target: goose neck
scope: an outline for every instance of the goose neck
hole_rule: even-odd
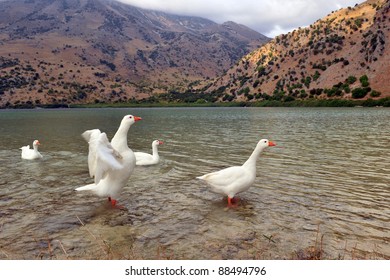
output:
[[[122,150],[128,148],[127,143],[127,136],[130,126],[124,125],[120,125],[120,126],[114,136],[111,141],[111,145],[116,149],[119,151],[120,150]]]
[[[158,156],[158,149],[157,145],[152,145],[152,152],[153,156]]]
[[[244,164],[244,166],[251,166],[255,167],[256,165],[257,159],[260,155],[263,149],[264,148],[258,147],[256,147],[248,159]]]

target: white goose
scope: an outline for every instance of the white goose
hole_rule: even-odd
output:
[[[136,165],[141,166],[153,165],[158,163],[159,161],[158,146],[163,144],[163,142],[159,140],[154,140],[152,143],[152,154],[150,154],[142,152],[134,152],[134,154],[136,158]]]
[[[235,206],[234,202],[234,196],[239,193],[248,190],[250,186],[254,183],[256,176],[256,161],[262,151],[267,147],[272,146],[277,146],[273,142],[266,139],[262,139],[257,143],[256,147],[246,162],[241,166],[234,166],[223,169],[219,171],[206,174],[197,178],[202,180],[208,183],[211,187],[214,192],[226,195],[228,196],[228,207],[232,207]]]
[[[33,143],[33,150],[32,148],[31,150],[29,145],[21,147],[20,149],[22,150],[21,154],[21,158],[30,160],[42,158],[43,157],[38,150],[38,147],[40,144],[39,140],[34,140]]]
[[[83,137],[89,144],[88,164],[90,176],[94,178],[94,183],[82,187],[76,188],[76,191],[88,190],[92,191],[97,195],[101,197],[107,196],[113,207],[115,207],[119,193],[126,184],[135,166],[135,157],[133,151],[127,146],[127,135],[129,128],[133,124],[142,118],[130,115],[126,115],[122,120],[120,125],[110,144],[106,134],[101,132],[99,129],[87,130],[82,135]]]

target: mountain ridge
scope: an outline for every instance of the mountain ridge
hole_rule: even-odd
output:
[[[256,50],[245,56],[234,66],[223,75],[219,77],[202,90],[210,94],[218,95],[220,101],[261,101],[268,100],[287,101],[311,99],[343,99],[354,100],[371,98],[376,99],[390,96],[390,85],[386,79],[390,74],[390,29],[389,25],[390,17],[390,2],[383,0],[370,0],[355,6],[338,10],[319,20],[306,28],[299,28],[287,34],[282,34]]]
[[[197,17],[180,16],[142,9],[115,1],[106,0],[14,0],[12,1],[0,1],[0,52],[2,77],[0,81],[0,106],[8,106],[22,104],[67,103],[120,102],[144,98],[173,89],[184,89],[189,84],[219,76],[244,55],[270,39],[242,25],[231,22],[217,24],[209,20]]]

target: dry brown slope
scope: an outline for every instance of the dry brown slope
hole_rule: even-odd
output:
[[[143,98],[157,92],[164,92],[171,88],[185,88],[188,83],[215,77],[221,74],[246,53],[256,48],[266,41],[266,37],[244,26],[229,22],[221,25],[206,19],[173,15],[136,8],[116,1],[104,0],[9,0],[0,2],[0,56],[3,61],[0,65],[0,107],[6,104],[65,103],[112,102]]]
[[[351,99],[354,91],[354,97],[359,96],[359,89],[363,89],[360,96],[365,94],[364,98],[378,98],[390,96],[390,84],[387,79],[390,73],[390,13],[390,2],[383,0],[370,0],[354,7],[350,7],[336,11],[306,28],[300,28],[287,34],[281,35],[257,50],[244,57],[223,76],[217,79],[209,85],[208,92],[221,92],[224,96],[224,100],[252,100],[274,99],[287,100],[313,98],[336,98]],[[368,79],[368,86],[365,80],[365,74]],[[363,83],[359,82],[362,76]]]

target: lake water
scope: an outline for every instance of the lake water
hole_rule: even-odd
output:
[[[315,257],[330,259],[390,259],[390,110],[384,108],[140,108],[123,109],[2,110],[0,114],[0,259],[215,259],[285,259],[304,258],[322,248],[323,252]],[[155,139],[163,140],[165,144],[159,147],[161,162],[155,166],[136,168],[119,200],[126,210],[111,209],[107,201],[86,192],[75,192],[74,188],[93,182],[88,176],[87,159],[88,146],[79,134],[88,129],[99,128],[112,138],[123,116],[130,113],[144,118],[130,128],[128,144],[135,151],[151,152],[151,142]],[[278,145],[266,149],[257,161],[257,178],[254,185],[246,192],[240,194],[240,206],[233,209],[226,208],[226,198],[213,192],[194,177],[232,165],[242,164],[249,156],[260,138],[268,138]],[[40,151],[45,158],[37,161],[27,161],[20,158],[20,147],[31,143],[35,138],[41,141]]]

